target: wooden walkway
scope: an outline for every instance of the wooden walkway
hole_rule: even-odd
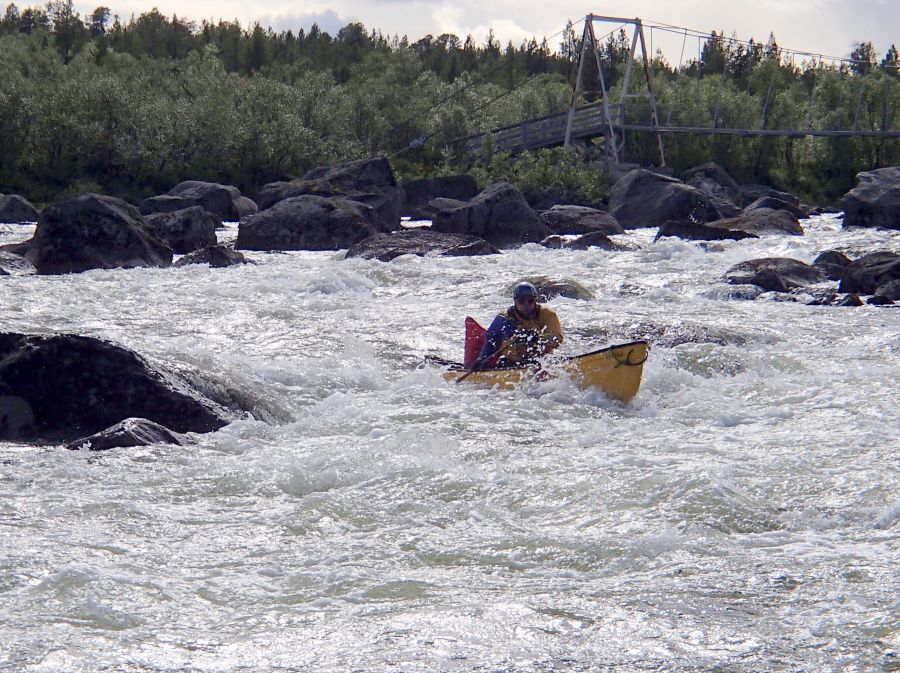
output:
[[[468,154],[473,155],[480,153],[484,145],[490,140],[494,151],[515,153],[564,145],[569,111],[544,117],[527,120],[521,123],[498,128],[491,131],[456,139],[448,143],[454,147],[458,147]],[[724,135],[747,137],[789,137],[793,138],[812,137],[851,138],[861,137],[876,138],[900,138],[900,129],[883,131],[813,129],[746,129],[676,126],[659,126],[632,124],[613,123],[611,127],[616,132],[632,131],[665,134]],[[610,127],[605,123],[602,102],[575,108],[571,136],[572,143],[606,135]]]

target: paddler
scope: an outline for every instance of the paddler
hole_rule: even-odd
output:
[[[513,293],[514,304],[495,318],[485,333],[485,341],[478,360],[472,365],[472,369],[479,370],[489,367],[503,367],[516,366],[531,362],[555,350],[564,341],[559,318],[553,310],[538,303],[538,290],[531,282],[520,282],[515,287]]]

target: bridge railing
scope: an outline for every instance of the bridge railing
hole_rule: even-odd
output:
[[[521,123],[502,127],[486,132],[452,140],[450,144],[471,155],[479,153],[484,145],[490,140],[494,151],[514,153],[561,145],[565,135],[569,114],[569,110],[544,117],[527,120]],[[580,139],[603,135],[605,122],[602,103],[593,103],[575,108],[573,118],[572,139]]]

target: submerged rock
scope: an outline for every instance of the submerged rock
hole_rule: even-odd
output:
[[[223,268],[245,264],[253,264],[243,254],[226,245],[215,245],[198,250],[186,255],[177,261],[173,266],[176,267],[181,267],[194,264],[205,264],[212,268]]]
[[[399,256],[409,254],[421,256],[427,255],[452,256],[467,256],[499,254],[499,250],[483,239],[473,236],[435,232],[427,228],[420,228],[387,233],[376,234],[352,246],[347,253],[347,258],[358,257],[366,259],[375,259],[386,262]]]
[[[159,443],[181,445],[185,443],[184,438],[178,434],[159,424],[143,418],[128,418],[100,432],[74,441],[67,444],[66,448],[73,450],[82,450],[101,451],[116,448],[124,448],[138,446],[146,446]]]
[[[801,261],[789,258],[763,258],[743,262],[731,267],[726,273],[727,283],[741,285],[748,284],[755,285],[766,291],[785,292],[823,281],[825,276],[819,269]]]

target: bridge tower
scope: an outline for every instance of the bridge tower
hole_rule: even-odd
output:
[[[616,164],[622,164],[624,147],[625,103],[627,99],[646,95],[649,99],[651,115],[651,127],[655,130],[659,153],[660,167],[665,167],[665,156],[654,89],[650,57],[647,52],[646,42],[642,23],[640,18],[629,19],[588,14],[585,18],[580,57],[566,128],[565,141],[566,148],[570,145],[574,118],[579,99],[584,93],[584,67],[590,45],[595,61],[602,98],[601,110],[603,115],[604,133],[607,160]],[[604,77],[600,59],[600,45],[597,40],[594,26],[596,22],[630,25],[633,30],[629,57],[624,75],[622,88],[618,102],[613,102]],[[632,93],[630,89],[638,43],[640,44],[642,65],[647,83],[647,93]]]

